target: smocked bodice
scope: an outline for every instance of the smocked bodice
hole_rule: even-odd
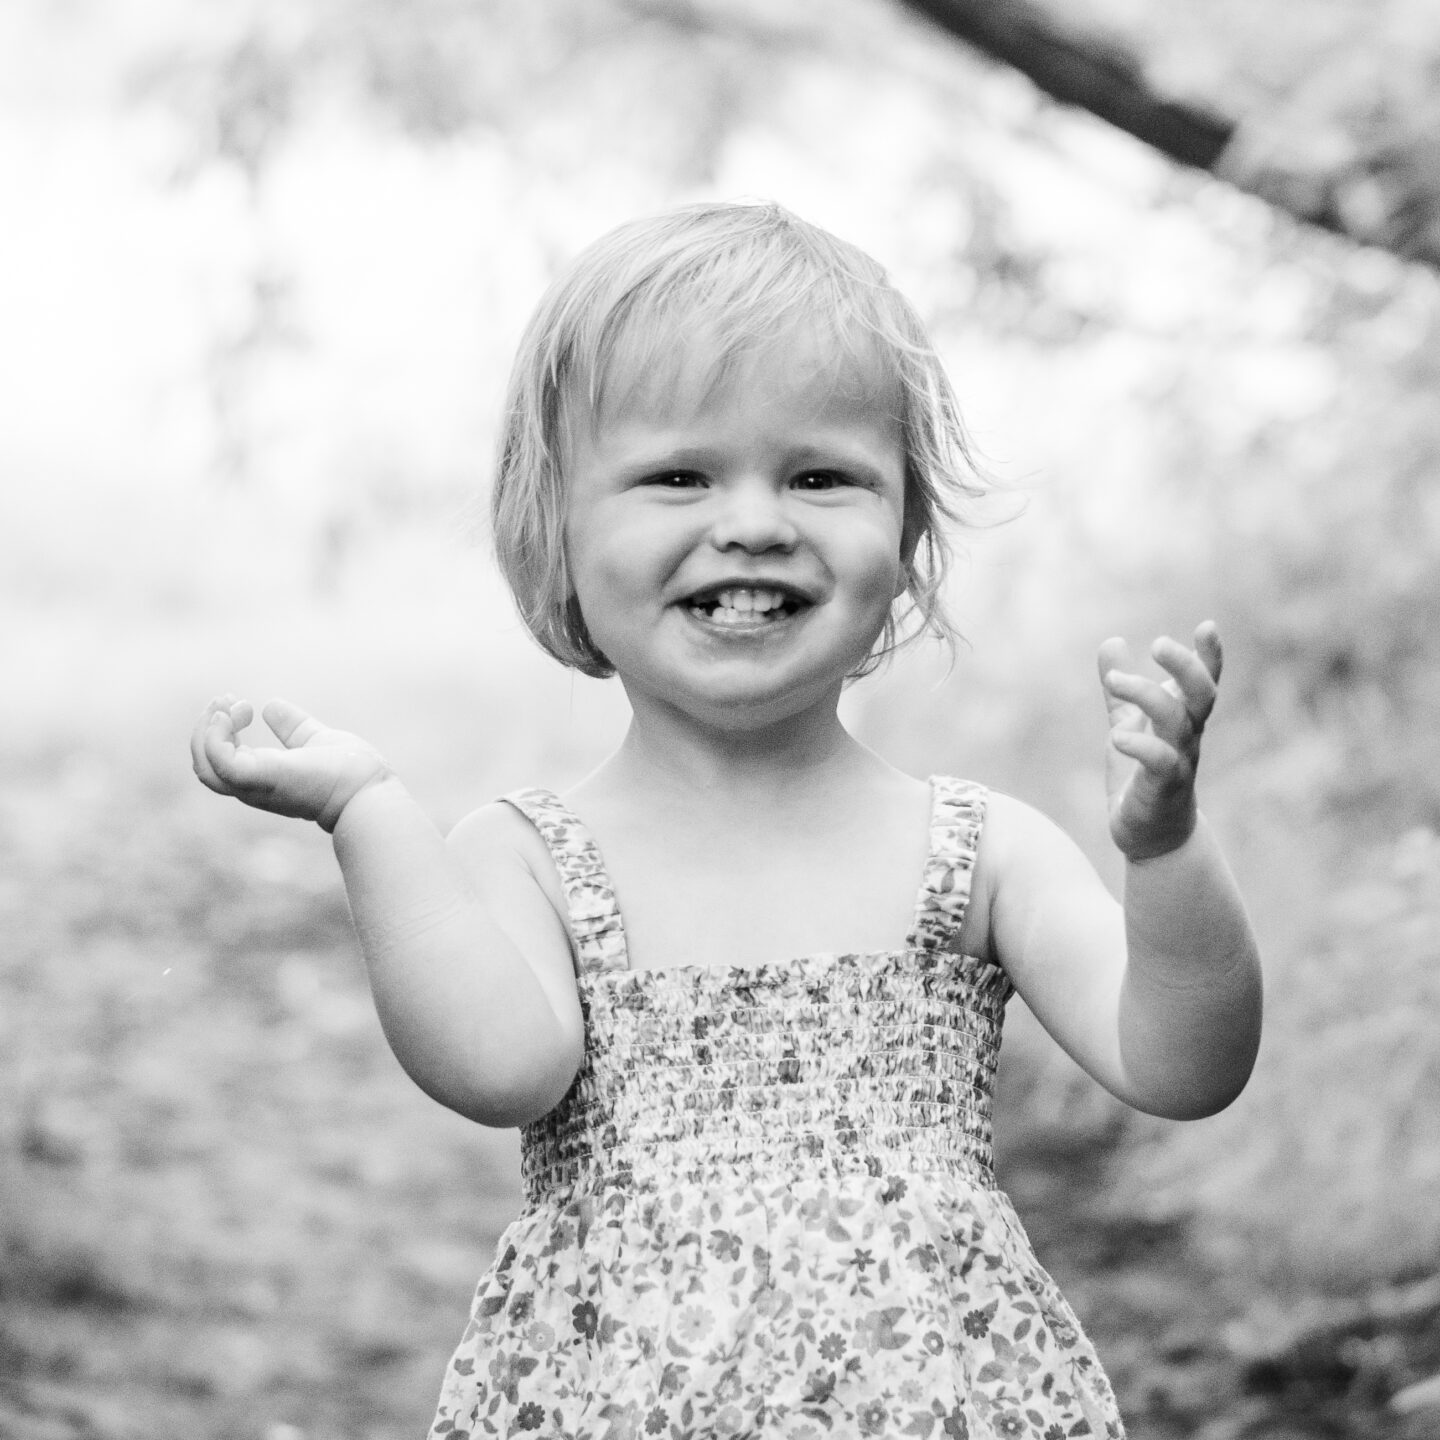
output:
[[[940,1168],[969,1171],[980,1184],[991,1185],[991,1089],[1006,987],[998,971],[971,960],[897,953],[825,956],[750,970],[689,969],[601,974],[583,983],[591,1055],[561,1106],[524,1134],[523,1170],[528,1200],[595,1183],[659,1187],[672,1180],[704,1182],[719,1170],[733,1182],[792,1169],[924,1173]]]
[[[962,782],[937,780],[933,786],[930,848],[906,949],[890,952],[814,956],[751,968],[686,966],[661,970],[629,970],[620,908],[598,851],[574,817],[548,792],[530,791],[511,797],[557,853],[577,944],[580,993],[588,1030],[584,1064],[560,1106],[524,1132],[522,1165],[527,1200],[531,1204],[600,1185],[654,1188],[726,1174],[730,1183],[802,1170],[869,1174],[958,1172],[991,1186],[991,1093],[1008,982],[997,967],[957,953],[984,793]]]

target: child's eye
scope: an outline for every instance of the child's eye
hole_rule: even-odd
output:
[[[704,486],[705,480],[703,476],[695,472],[677,470],[658,472],[646,478],[644,482],[646,485],[668,490],[681,490]]]
[[[829,471],[808,471],[797,475],[792,483],[799,491],[812,493],[836,489],[850,483],[844,475]]]

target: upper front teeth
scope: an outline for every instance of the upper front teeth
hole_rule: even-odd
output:
[[[746,588],[730,588],[720,592],[717,598],[719,608],[748,612],[752,611],[764,613],[782,607],[785,602],[782,593],[773,590]]]

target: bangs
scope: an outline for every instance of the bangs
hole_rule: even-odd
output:
[[[565,406],[567,423],[589,423],[593,434],[612,414],[668,401],[683,373],[688,392],[709,399],[742,379],[755,367],[783,357],[785,369],[806,379],[827,379],[835,393],[852,395],[885,412],[903,428],[906,410],[904,389],[889,355],[868,328],[842,323],[831,309],[797,304],[779,313],[762,305],[749,314],[688,304],[682,295],[662,304],[636,304],[611,328],[582,381],[570,387]]]
[[[898,354],[929,348],[921,328],[876,261],[824,232],[803,226],[775,207],[737,206],[731,218],[740,232],[723,243],[712,233],[697,233],[645,262],[633,255],[629,274],[613,275],[608,295],[596,295],[562,355],[555,355],[557,392],[567,409],[588,411],[592,424],[606,407],[622,403],[682,363],[707,367],[700,380],[718,388],[753,355],[786,349],[802,335],[841,381],[853,380],[892,392],[906,389],[895,363]],[[613,239],[623,242],[626,226]]]

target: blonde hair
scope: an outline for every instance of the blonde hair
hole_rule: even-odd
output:
[[[855,675],[867,674],[888,654],[928,631],[949,644],[956,638],[941,599],[952,553],[943,526],[962,519],[962,503],[983,493],[952,388],[918,315],[871,256],[774,204],[716,203],[691,206],[622,225],[587,248],[544,296],[522,337],[507,393],[490,516],[496,556],[526,625],[541,646],[563,663],[597,678],[613,674],[613,666],[593,643],[571,586],[564,545],[566,494],[562,464],[567,422],[582,403],[595,419],[621,347],[630,376],[701,328],[716,343],[715,371],[799,326],[821,324],[852,353],[880,364],[898,395],[906,465],[905,589],[891,611],[879,641]]]

